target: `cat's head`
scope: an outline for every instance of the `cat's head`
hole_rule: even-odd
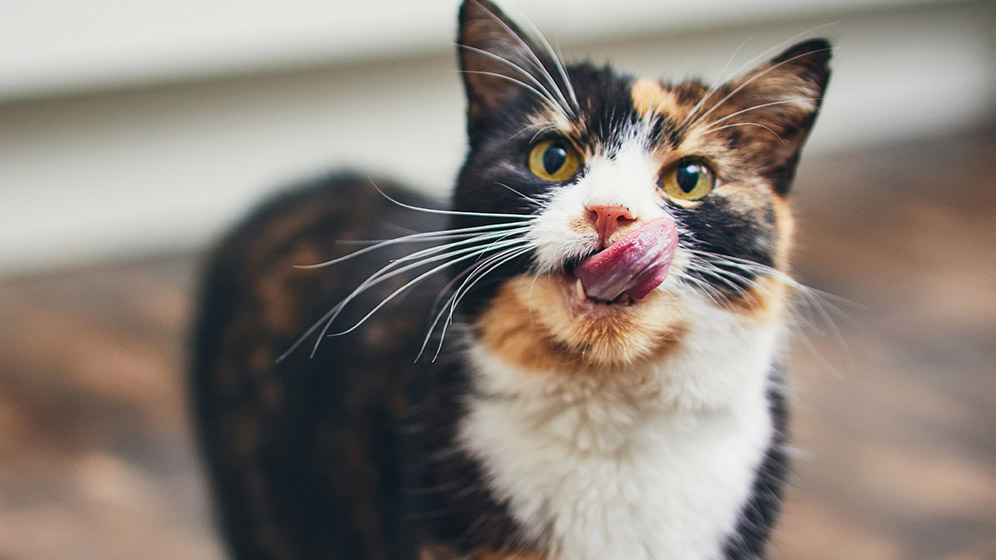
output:
[[[461,9],[458,53],[468,99],[469,152],[454,195],[454,209],[469,213],[455,219],[461,227],[509,224],[506,236],[491,236],[490,271],[467,306],[479,341],[513,365],[532,370],[617,366],[662,359],[684,343],[703,321],[765,325],[778,319],[785,306],[792,219],[786,202],[801,148],[817,115],[829,74],[830,47],[823,39],[797,44],[754,69],[715,87],[694,81],[673,84],[621,75],[606,67],[562,64],[542,38],[524,31],[487,0],[467,0]]]

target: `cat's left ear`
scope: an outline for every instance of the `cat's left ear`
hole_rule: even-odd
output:
[[[786,193],[790,188],[801,149],[819,112],[830,74],[831,46],[825,39],[813,39],[793,46],[759,67],[727,84],[728,97],[723,112],[728,116],[720,126],[732,125],[739,131],[743,149],[750,152],[751,161],[760,165],[762,174],[768,178],[776,192]]]
[[[458,56],[468,99],[468,131],[472,140],[477,132],[495,124],[503,118],[499,110],[510,100],[518,96],[540,99],[556,111],[569,111],[567,99],[572,98],[563,67],[545,43],[525,32],[489,0],[464,0],[459,13]]]

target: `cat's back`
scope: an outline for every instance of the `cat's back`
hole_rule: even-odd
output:
[[[439,288],[427,285],[410,294],[390,313],[376,314],[357,331],[341,337],[322,336],[323,316],[385,262],[410,252],[410,248],[385,247],[374,256],[360,255],[344,266],[300,268],[336,258],[362,247],[347,241],[393,238],[404,232],[440,229],[437,217],[403,209],[378,192],[367,178],[338,174],[288,192],[262,205],[234,230],[211,255],[203,283],[195,329],[192,395],[204,456],[213,479],[222,528],[238,558],[394,558],[405,541],[400,514],[407,471],[399,467],[399,455],[413,444],[399,427],[411,402],[410,386],[431,300]],[[412,276],[400,274],[349,303],[326,335],[348,328]],[[376,186],[409,202],[421,202],[395,185],[378,181]],[[278,361],[301,337],[317,326],[300,346]]]

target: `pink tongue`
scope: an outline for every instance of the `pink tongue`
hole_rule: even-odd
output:
[[[654,220],[627,234],[605,249],[584,260],[575,272],[589,298],[612,302],[624,292],[635,301],[643,298],[663,282],[666,277],[677,247],[677,233],[673,219],[665,216]]]

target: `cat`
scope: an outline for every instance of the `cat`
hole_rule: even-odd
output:
[[[793,224],[788,198],[799,155],[821,105],[829,75],[830,45],[819,38],[797,44],[725,84],[638,79],[587,63],[565,66],[541,36],[524,30],[488,0],[465,0],[459,11],[458,56],[467,97],[468,152],[447,210],[390,181],[342,172],[299,186],[262,205],[221,242],[208,262],[194,334],[192,395],[201,449],[210,473],[221,528],[233,557],[247,559],[744,559],[764,556],[788,470],[785,399],[780,361],[794,280],[787,274]],[[386,239],[371,246],[342,243]]]

